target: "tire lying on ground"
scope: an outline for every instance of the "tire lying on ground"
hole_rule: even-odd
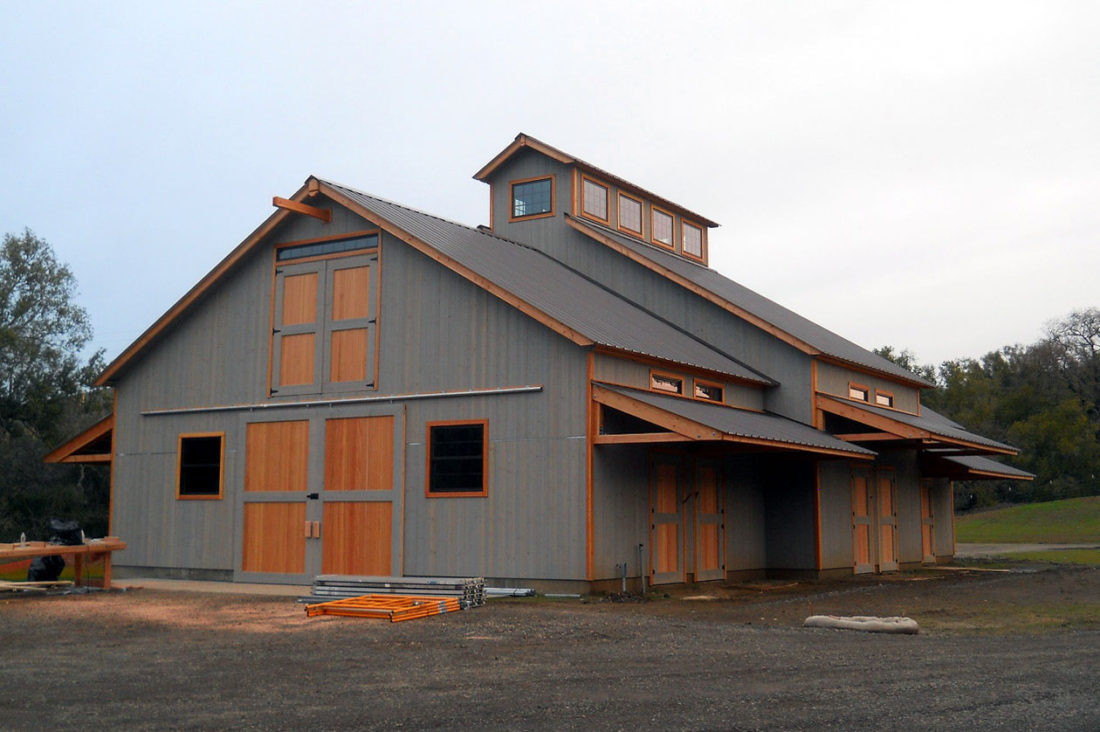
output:
[[[906,617],[840,616],[815,615],[807,618],[803,623],[803,627],[812,627],[842,629],[884,633],[907,634],[917,634],[919,630],[918,624],[910,618]]]

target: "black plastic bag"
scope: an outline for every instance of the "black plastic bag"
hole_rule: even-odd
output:
[[[51,517],[49,524],[51,536],[48,543],[73,546],[83,544],[79,523],[75,521],[65,521]]]
[[[28,568],[27,581],[34,582],[56,582],[65,566],[65,561],[63,557],[55,555],[48,555],[34,558]]]

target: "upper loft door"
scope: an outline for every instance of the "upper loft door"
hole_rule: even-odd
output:
[[[271,348],[271,376],[270,391],[274,396],[353,391],[374,388],[377,356],[378,254],[371,254],[307,260],[280,264],[276,267]]]

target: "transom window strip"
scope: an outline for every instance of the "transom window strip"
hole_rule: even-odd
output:
[[[651,388],[654,390],[683,395],[683,380],[679,378],[655,373],[651,375]]]
[[[352,238],[290,246],[278,249],[276,256],[277,261],[286,261],[373,248],[378,247],[378,234],[372,234],[364,236]]]
[[[547,178],[539,180],[513,184],[512,189],[513,218],[518,218],[552,212],[552,186],[551,179]]]

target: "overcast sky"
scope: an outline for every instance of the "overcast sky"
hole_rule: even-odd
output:
[[[1045,322],[1100,303],[1100,3],[1014,2],[683,3],[657,2],[336,3],[337,2],[8,3],[0,31],[0,232],[34,230],[71,266],[95,329],[95,343],[112,359],[270,214],[272,195],[289,196],[312,173],[467,224],[488,223],[488,187],[470,177],[522,130],[721,223],[709,236],[712,267],[868,348],[892,343],[929,364],[1038,339]]]

